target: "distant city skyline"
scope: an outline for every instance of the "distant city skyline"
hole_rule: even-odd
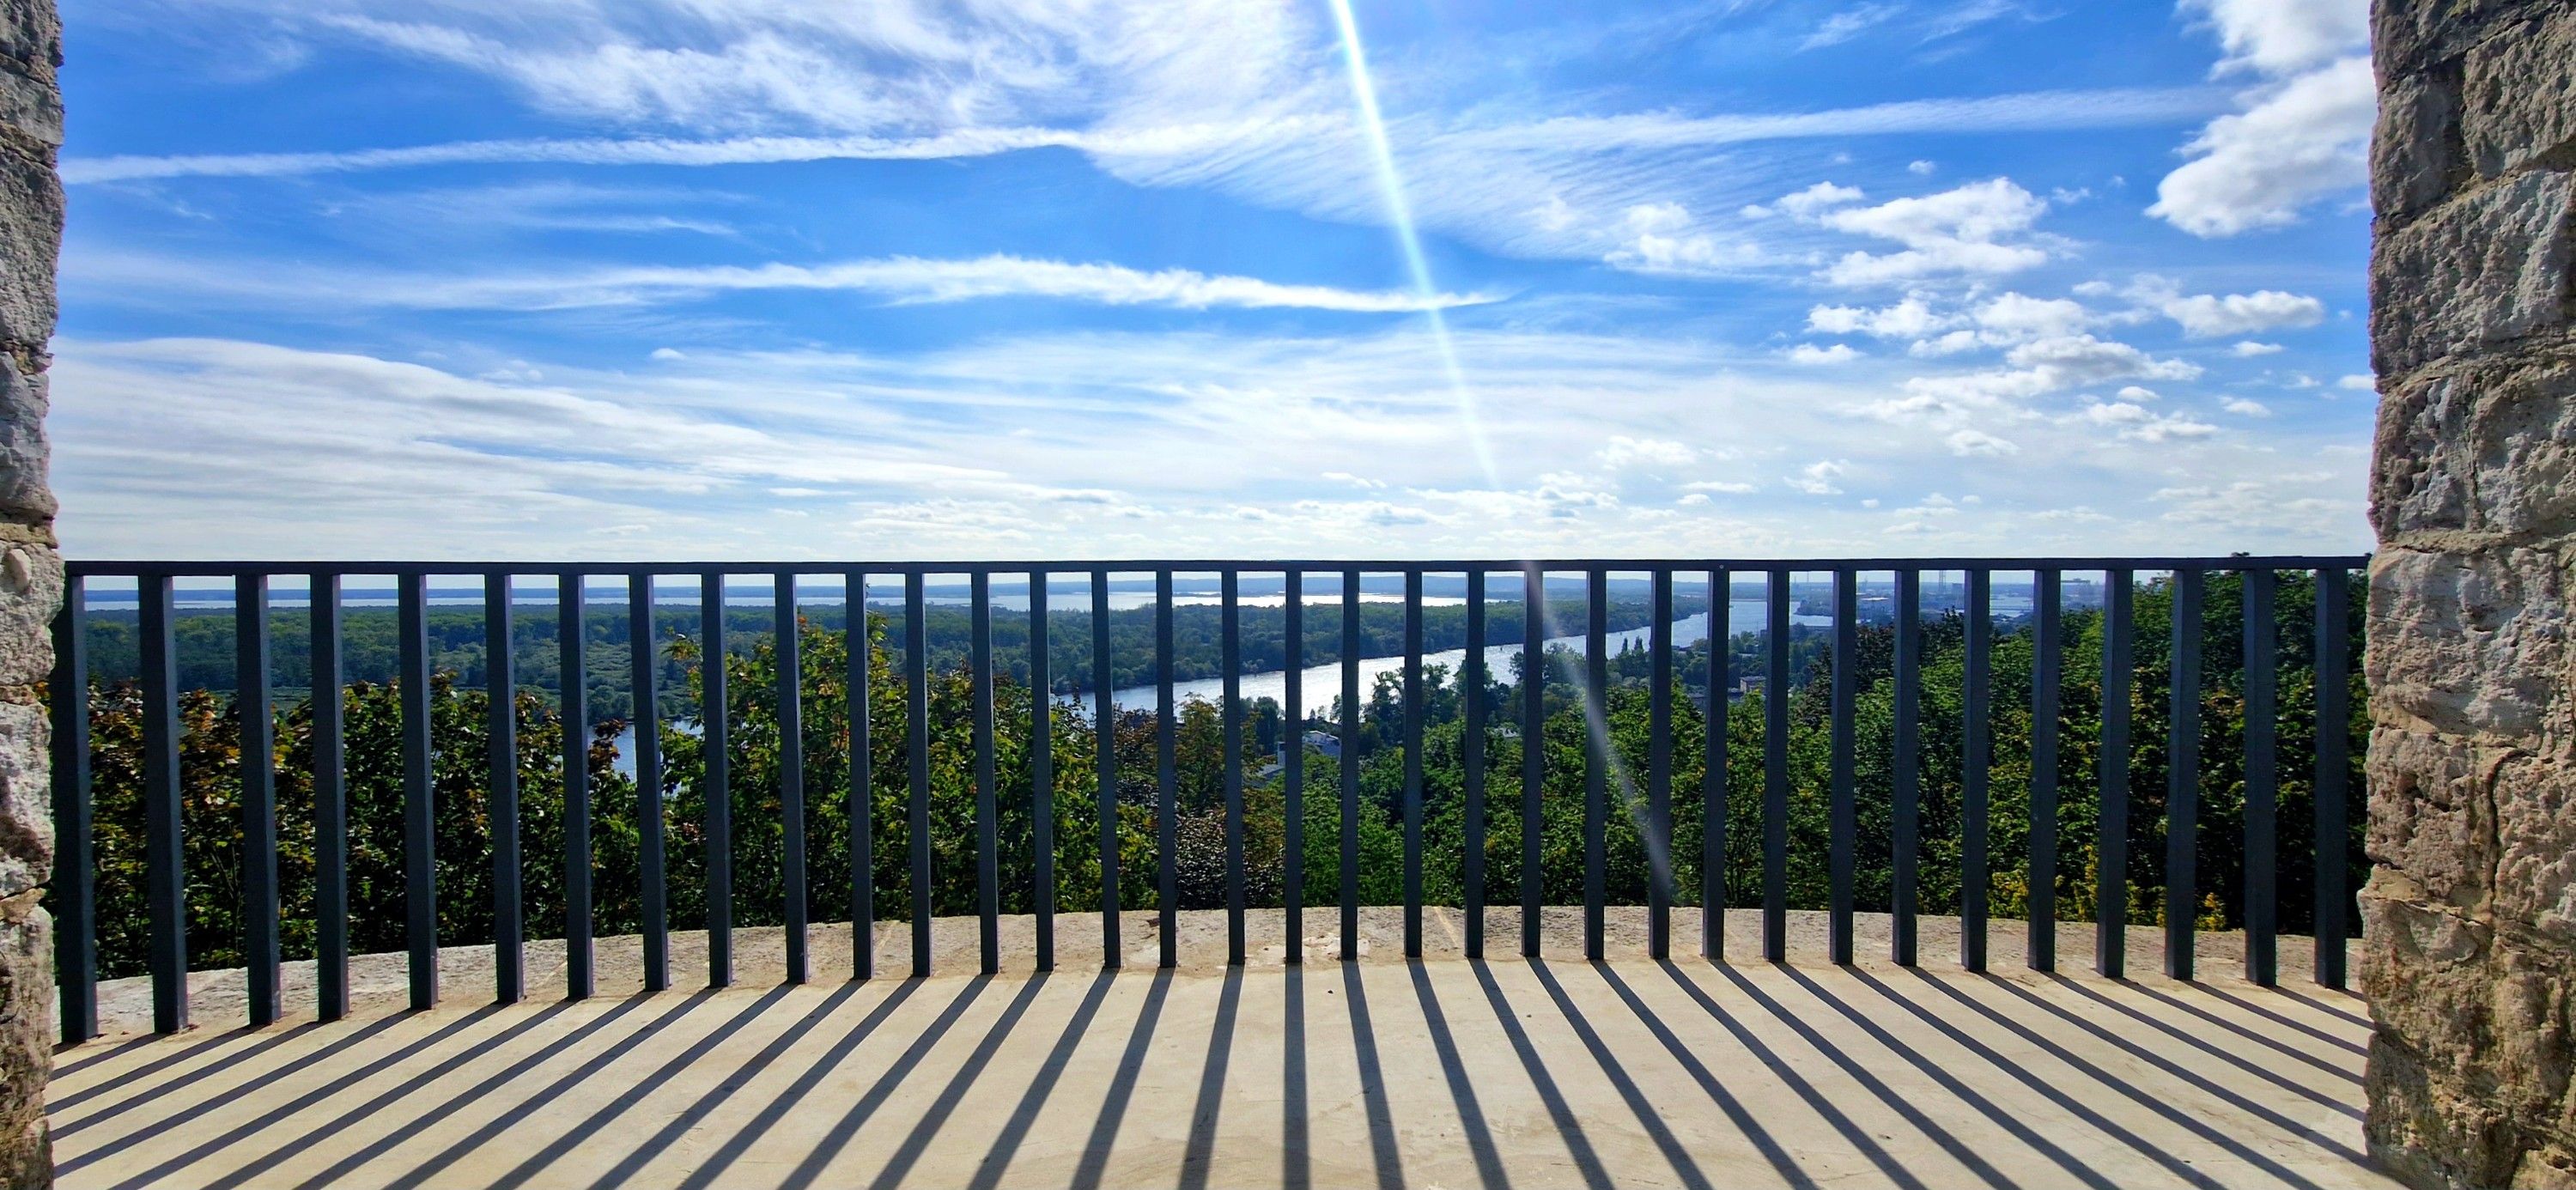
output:
[[[73,556],[465,559],[2115,555],[2358,552],[2374,396],[2362,323],[2368,218],[2360,183],[2373,103],[2363,0],[2165,0],[2066,7],[2021,0],[1727,0],[1570,6],[1310,0],[802,4],[752,0],[76,0],[66,5],[70,204],[51,423],[64,548]]]

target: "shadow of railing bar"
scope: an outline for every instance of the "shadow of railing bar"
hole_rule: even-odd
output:
[[[2100,1190],[2119,1190],[2120,1183],[2088,1165],[2023,1122],[2016,1113],[2008,1111],[1902,1041],[1809,976],[1790,966],[1779,969],[1818,1001],[1830,1007],[1893,1054],[1898,1055],[1946,1091],[2085,1184]],[[1928,1125],[1911,1104],[1882,1090],[1879,1094],[1922,1129]],[[1956,1142],[1942,1134],[1935,1136],[1947,1148]]]
[[[871,1190],[890,1190],[899,1184],[935,1138],[942,1127],[1048,981],[1051,974],[1041,971],[1029,978],[939,1094],[871,1184]]]
[[[967,1190],[993,1190],[1001,1184],[1002,1174],[1033,1126],[1036,1119],[1097,1014],[1116,977],[1114,970],[1096,972],[1086,993],[983,1158]]]
[[[1407,962],[1411,981],[1461,1122],[1482,1185],[1489,1188],[1508,1188],[1511,1183],[1483,1110],[1431,980],[1422,962]]]
[[[1207,1184],[1223,1102],[1223,1087],[1231,1055],[1236,1020],[1239,1009],[1243,969],[1240,964],[1229,964],[1223,976],[1219,1003],[1199,1081],[1198,1096],[1193,1108],[1179,1185],[1185,1190],[1202,1190]],[[1234,915],[1237,939],[1240,935],[1240,913]],[[892,1190],[891,1183],[877,1190]]]
[[[2322,1042],[2366,1057],[2367,1045],[2336,1036],[2312,1024],[2300,1021],[2219,987],[2208,985],[2195,985],[2197,989],[2272,1022]],[[2316,1005],[2317,1009],[2339,1016],[2350,1016],[2323,1005]],[[2267,989],[2305,1003],[2314,1003],[2277,989]],[[2368,1024],[2366,1019],[2355,1023]]]
[[[2058,977],[2052,982],[2067,991],[2083,997],[2286,1089],[2357,1116],[2359,1112],[2345,1101],[2293,1082],[2259,1063],[2215,1043],[2077,981]],[[2361,1074],[2317,1056],[2293,1049],[2284,1049],[2280,1052],[2318,1071],[2357,1084],[2362,1081]]]
[[[855,1135],[994,981],[992,974],[980,974],[971,979],[954,999],[910,1044],[785,1178],[781,1185],[800,1188],[814,1186],[826,1168]],[[716,1184],[702,1179],[707,1170],[702,1167],[687,1184],[697,1186]]]
[[[1791,1187],[1812,1188],[1818,1185],[1780,1144],[1720,1082],[1668,1026],[1617,973],[1614,966],[1600,963],[1593,968],[1727,1117],[1733,1125]],[[1668,959],[1659,965],[1671,965]]]
[[[50,1129],[56,1139],[70,1136],[236,1066],[320,1027],[319,1022],[302,1024],[261,1039],[245,1031],[226,1035],[183,1049],[100,1086],[47,1102],[48,1112],[66,1112],[151,1074],[213,1053],[229,1041],[249,1039],[249,1043],[199,1067],[194,1067],[88,1116]],[[379,1019],[298,1061],[286,1063],[227,1090],[227,1098],[238,1098],[308,1065],[345,1049],[396,1024],[403,1018],[394,1016]],[[70,1072],[57,1070],[51,1076],[59,1080]]]
[[[2205,1076],[2056,1005],[2011,982],[1987,977],[1991,981],[2016,997],[2070,1023],[2091,1036],[2199,1090],[2284,1131],[2304,1136],[2321,1146],[2360,1162],[2366,1158],[2346,1142],[2336,1140],[2219,1084]],[[2359,1120],[2364,1116],[2360,1109],[2267,1074],[2267,1081]]]
[[[1394,1131],[1391,1110],[1372,1019],[1369,1012],[1360,964],[1346,959],[1341,963],[1347,1011],[1350,1015],[1355,1055],[1377,1178],[1381,1190],[1399,1190],[1404,1185],[1400,1150]]]
[[[1486,962],[1471,963],[1489,1005],[1567,1145],[1586,1184],[1598,1190],[1615,1186],[1574,1113],[1531,1041]]]
[[[1105,1095],[1071,1185],[1076,1190],[1099,1190],[1109,1157],[1147,1055],[1173,978],[1172,968],[1157,968],[1108,1091]]]
[[[1567,994],[1546,959],[1530,959],[1527,964],[1537,981],[1665,1158],[1684,1185],[1705,1190],[1714,1190],[1703,1173],[1662,1119],[1627,1070],[1610,1051],[1579,1006]]]
[[[714,1086],[591,1184],[591,1190],[605,1190],[626,1184],[656,1157],[678,1141],[760,1071],[765,1070],[797,1046],[807,1034],[836,1011],[863,986],[852,982],[836,989],[817,1006],[785,1030],[733,1076],[716,1081]],[[892,992],[875,1006],[835,1045],[836,1052],[844,1054],[866,1039],[919,988],[919,983],[907,981],[897,984]],[[767,1113],[738,1136],[750,1136],[774,1123],[775,1117]],[[816,1065],[808,1069],[806,1079],[819,1079],[826,1065]],[[772,1109],[782,1116],[785,1109],[774,1104]]]

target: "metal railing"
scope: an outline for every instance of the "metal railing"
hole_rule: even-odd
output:
[[[1592,727],[1583,763],[1583,955],[1603,957],[1612,748],[1604,724],[1612,575],[1643,575],[1647,594],[1650,727],[1643,785],[1650,953],[1671,950],[1676,587],[1705,583],[1708,698],[1722,710],[1738,677],[1729,650],[1736,579],[1759,578],[1766,593],[1761,821],[1728,822],[1729,731],[1704,730],[1699,954],[1724,960],[1729,831],[1760,830],[1762,957],[1787,957],[1793,575],[1830,579],[1829,959],[1854,958],[1857,747],[1854,726],[1861,575],[1887,574],[1893,642],[1891,959],[1918,962],[1925,574],[1963,572],[1965,647],[1960,964],[1987,966],[1995,574],[2031,575],[2033,656],[2028,918],[2056,922],[2059,722],[2064,575],[2100,573],[2104,595],[2097,906],[2127,906],[2134,598],[2140,576],[2168,573],[2175,623],[2201,624],[2208,575],[2243,579],[2246,976],[2270,984],[2278,970],[2276,582],[2285,572],[2315,574],[2315,722],[2348,720],[2351,556],[2111,559],[1597,560],[1394,562],[1286,561],[592,564],[71,562],[50,690],[58,867],[53,889],[63,1038],[78,1042],[99,1032],[89,629],[94,591],[133,584],[139,658],[148,953],[155,1030],[188,1027],[177,594],[182,580],[230,579],[240,723],[241,887],[249,1017],[256,1026],[282,1015],[279,850],[271,669],[272,578],[307,582],[314,688],[343,687],[343,581],[357,575],[395,580],[410,1004],[426,1009],[440,999],[428,623],[432,577],[480,580],[488,660],[495,996],[521,999],[526,972],[511,644],[514,580],[556,580],[562,675],[586,673],[582,622],[594,581],[626,582],[631,623],[645,988],[670,986],[655,590],[675,575],[698,583],[703,656],[725,657],[725,599],[749,575],[773,594],[787,980],[809,978],[799,579],[836,576],[856,624],[871,580],[899,580],[909,797],[911,975],[932,972],[928,579],[962,575],[971,617],[974,854],[982,972],[1000,967],[992,580],[1026,578],[1032,713],[1039,724],[1064,711],[1049,676],[1050,580],[1089,578],[1104,963],[1121,962],[1111,623],[1113,581],[1151,576],[1155,691],[1155,879],[1161,966],[1177,964],[1175,576],[1212,575],[1219,583],[1228,962],[1245,961],[1244,753],[1239,611],[1243,576],[1278,576],[1283,591],[1284,721],[1295,734],[1310,717],[1304,682],[1308,583],[1340,581],[1339,939],[1347,957],[1359,942],[1362,593],[1369,580],[1402,579],[1403,945],[1407,958],[1423,953],[1425,576],[1463,583],[1466,637],[1461,689],[1486,690],[1490,602],[1520,603],[1524,649],[1552,638],[1552,593],[1580,581],[1582,709]],[[1463,701],[1464,952],[1484,956],[1488,898],[1518,892],[1522,955],[1541,953],[1541,832],[1522,829],[1519,889],[1487,887],[1487,819],[1510,802],[1486,764],[1497,730],[1536,742],[1546,727],[1546,680],[1520,682],[1516,724],[1491,721],[1484,696]],[[2164,922],[2166,974],[2194,977],[2203,631],[2171,633]],[[349,1012],[349,838],[341,700],[312,699],[315,960],[319,1016],[336,1020]],[[2313,760],[2315,889],[2316,982],[2342,987],[2349,918],[2347,735],[2320,727]],[[587,997],[594,985],[586,682],[562,682],[567,992]],[[876,975],[868,647],[848,649],[850,871],[846,877],[856,979]],[[711,985],[733,982],[732,797],[704,798],[706,932]],[[1036,967],[1053,968],[1056,917],[1054,798],[1032,796]],[[708,787],[728,790],[726,666],[704,665],[699,719]],[[1287,856],[1304,856],[1305,763],[1282,767]],[[1521,747],[1518,810],[1525,825],[1540,821],[1546,750]],[[1285,962],[1301,961],[1304,864],[1284,867]],[[2126,912],[2097,911],[2096,967],[2123,974]],[[1029,738],[1034,790],[1053,791],[1050,729]],[[2055,929],[2031,928],[2025,963],[2055,968]]]

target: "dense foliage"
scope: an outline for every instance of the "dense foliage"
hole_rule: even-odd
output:
[[[648,798],[620,770],[613,744],[624,724],[601,720],[588,750],[597,931],[630,933],[640,926],[640,814],[664,815],[672,926],[704,922],[703,742],[689,731],[665,726],[663,780]],[[1471,696],[1487,700],[1489,899],[1516,901],[1521,871],[1517,673],[1500,673],[1479,693],[1438,667],[1424,674],[1424,869],[1430,899],[1456,905],[1464,896],[1464,710]],[[200,689],[182,698],[183,812],[192,964],[218,968],[241,960],[239,723],[226,699]],[[399,702],[392,687],[364,680],[346,688],[352,946],[361,951],[401,949],[404,924]],[[490,938],[491,839],[485,694],[444,671],[431,688],[441,942],[466,945]],[[2199,868],[2205,924],[2233,925],[2242,902],[2243,714],[2239,587],[2232,575],[2209,580],[2201,735]],[[737,924],[774,924],[784,918],[775,642],[763,636],[727,658]],[[130,683],[110,683],[94,694],[92,721],[101,966],[112,977],[144,970],[141,704]],[[799,626],[810,919],[845,920],[851,882],[850,717],[845,633],[811,620]],[[1926,622],[1921,710],[1922,910],[1955,912],[1961,887],[1964,631],[1956,616]],[[1286,789],[1259,743],[1280,733],[1277,721],[1243,730],[1248,891],[1252,904],[1277,904],[1289,865],[1301,864],[1310,905],[1339,896],[1340,763],[1304,748],[1304,854],[1286,854]],[[2097,611],[2067,615],[2060,710],[2058,899],[2063,917],[2092,917],[2103,621]],[[2160,915],[2171,597],[2155,585],[2137,595],[2126,918],[2152,924]],[[2304,930],[2310,911],[2314,716],[2310,582],[2285,577],[2279,598],[2281,899],[2284,929]],[[899,918],[911,907],[906,694],[883,616],[870,616],[866,790],[878,917]],[[973,691],[966,669],[943,664],[929,681],[931,905],[939,915],[974,912]],[[2031,758],[2031,633],[1999,634],[1993,661],[1991,893],[1999,917],[2023,912]],[[1790,704],[1790,904],[1807,909],[1826,904],[1830,658],[1801,631]],[[1604,719],[1611,745],[1607,867],[1612,902],[1641,903],[1647,894],[1648,657],[1635,650],[1610,659]],[[1559,650],[1546,669],[1541,886],[1549,903],[1580,901],[1587,729],[1575,658]],[[1216,706],[1192,700],[1176,716],[1177,887],[1183,908],[1224,905],[1225,728]],[[552,935],[562,919],[562,718],[539,696],[522,692],[515,704],[528,932]],[[1367,692],[1356,750],[1360,899],[1384,904],[1401,900],[1404,707],[1392,677]],[[1893,630],[1862,628],[1855,714],[1860,906],[1886,908],[1890,880]],[[1078,913],[1099,904],[1099,759],[1085,701],[1049,703],[1058,909]],[[1032,743],[1041,700],[1006,671],[994,683],[1002,911],[1034,909]],[[313,939],[312,716],[300,700],[277,716],[281,870],[288,955],[310,955]],[[1157,733],[1152,714],[1125,713],[1111,727],[1120,898],[1131,909],[1154,906]],[[1680,904],[1697,903],[1703,821],[1706,643],[1676,658],[1672,756],[1673,874]],[[1725,704],[1728,902],[1759,904],[1764,708],[1752,698]],[[687,705],[695,706],[704,659],[697,640],[678,638],[665,660]],[[1731,675],[1760,655],[1758,637],[1729,641]],[[2360,736],[2362,702],[2356,684],[2353,720],[2327,728]]]

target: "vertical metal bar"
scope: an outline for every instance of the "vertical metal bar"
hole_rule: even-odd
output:
[[[85,578],[72,574],[64,579],[63,601],[53,625],[54,667],[50,675],[51,770],[55,839],[55,876],[50,896],[55,922],[55,949],[61,1040],[70,1045],[98,1036],[94,820],[89,749],[90,706],[86,635]]]
[[[1669,957],[1670,918],[1673,899],[1671,778],[1672,774],[1672,666],[1673,574],[1668,570],[1655,570],[1650,577],[1651,624],[1649,634],[1649,729],[1648,800],[1645,844],[1648,864],[1649,944],[1650,957],[1659,961]]]
[[[246,574],[236,578],[235,601],[236,657],[236,712],[239,722],[239,766],[243,839],[242,880],[247,1006],[250,1024],[255,1028],[275,1022],[281,1013],[281,975],[275,744],[271,692],[269,593],[267,576]]]
[[[1731,719],[1731,632],[1732,572],[1722,568],[1710,571],[1707,588],[1709,657],[1707,664],[1708,705],[1704,717],[1704,778],[1702,792],[1701,957],[1713,962],[1725,957],[1725,915],[1727,904],[1727,835],[1729,811],[1729,726]]]
[[[1054,707],[1050,659],[1047,572],[1035,571],[1029,574],[1029,669],[1032,703],[1031,726],[1031,808],[1034,858],[1035,970],[1054,970],[1055,848],[1055,807],[1052,720]]]
[[[2034,571],[2035,627],[2032,697],[2032,749],[2027,856],[2027,903],[2026,966],[2046,973],[2056,969],[2056,890],[2059,799],[2058,748],[2060,690],[2062,686],[2061,609],[2061,576],[2057,570]]]
[[[489,802],[494,908],[494,972],[497,1003],[515,1003],[524,997],[524,934],[518,745],[516,713],[514,627],[509,574],[488,575],[484,591]]]
[[[1173,574],[1168,568],[1155,573],[1157,716],[1157,910],[1159,922],[1159,966],[1166,968],[1177,966],[1177,731],[1174,687],[1175,641]]]
[[[1967,593],[1964,689],[1963,828],[1961,895],[1961,965],[1970,972],[1983,972],[1987,965],[1987,915],[1991,879],[1989,858],[1991,742],[1989,715],[1992,659],[1991,571],[1973,568],[1966,573]]]
[[[1098,833],[1104,968],[1113,970],[1122,966],[1120,931],[1120,859],[1118,841],[1119,790],[1115,746],[1115,728],[1118,712],[1114,702],[1113,654],[1110,633],[1110,574],[1106,570],[1093,572],[1091,582],[1091,624],[1093,652],[1095,763],[1097,771]]]
[[[186,919],[180,759],[181,736],[178,717],[173,581],[168,575],[138,578],[140,664],[144,701],[143,727],[149,935],[155,1030],[168,1035],[189,1028],[185,929]]]
[[[700,714],[705,772],[703,794],[705,822],[706,920],[710,988],[731,986],[734,976],[732,957],[732,843],[730,827],[731,789],[729,778],[729,700],[727,692],[724,575],[703,575],[701,588],[702,704]]]
[[[1342,737],[1340,751],[1340,799],[1339,812],[1340,854],[1339,891],[1341,955],[1345,962],[1358,958],[1358,849],[1360,704],[1359,679],[1361,608],[1361,573],[1355,570],[1344,572],[1342,588]]]
[[[660,651],[654,625],[654,576],[641,572],[630,577],[629,634],[635,751],[636,814],[642,894],[643,983],[647,993],[666,990],[669,985],[666,856],[658,686]]]
[[[426,628],[426,575],[402,575],[398,582],[399,679],[402,745],[405,780],[405,863],[410,1005],[416,1012],[434,1007],[438,992],[434,785],[431,772],[430,693]]]
[[[1894,744],[1892,762],[1892,805],[1891,960],[1900,965],[1915,966],[1918,960],[1918,889],[1920,862],[1920,765],[1921,571],[1905,570],[1896,573],[1894,597]]]
[[[2276,574],[2268,570],[2243,571],[2244,775],[2244,912],[2247,935],[2246,979],[2262,987],[2278,983],[2277,942],[2278,916],[2277,797],[2277,631],[2275,621]]]
[[[1229,966],[1241,966],[1245,960],[1245,921],[1244,828],[1239,587],[1239,573],[1229,569],[1221,573],[1221,732],[1223,756],[1225,865]]]
[[[911,864],[911,930],[912,970],[914,977],[926,977],[931,973],[932,859],[929,817],[929,756],[930,738],[925,593],[925,574],[915,570],[905,575],[905,657],[907,688],[907,750],[909,773],[908,836]]]
[[[2132,703],[2134,687],[2134,574],[2125,569],[2105,572],[2105,631],[2101,689],[2096,917],[2096,972],[2108,978],[2124,978],[2126,950],[2125,928],[2129,902],[2128,853]]]
[[[2346,986],[2346,942],[2354,898],[2348,875],[2349,824],[2348,807],[2350,718],[2349,699],[2349,576],[2345,570],[2328,568],[2316,571],[2315,638],[2315,836],[2314,981],[2337,990]]]
[[[874,977],[873,750],[871,712],[873,648],[867,613],[867,575],[854,569],[844,573],[845,609],[845,702],[851,751],[845,811],[849,834],[849,912],[852,925],[853,980],[866,980]]]
[[[2198,909],[2196,871],[2200,679],[2202,649],[2204,576],[2200,570],[2185,569],[2174,572],[2168,755],[2166,890],[2166,974],[2171,978],[2188,981],[2195,976],[2194,931]]]
[[[1765,961],[1786,961],[1787,868],[1789,777],[1787,769],[1788,703],[1790,668],[1790,573],[1784,569],[1770,572],[1766,612],[1768,645],[1765,706],[1764,891],[1763,929]]]
[[[1304,946],[1302,924],[1304,901],[1304,832],[1305,718],[1302,683],[1304,662],[1303,571],[1291,569],[1284,573],[1283,631],[1284,669],[1282,744],[1284,820],[1283,875],[1284,960],[1287,965],[1301,965]]]
[[[1418,569],[1405,573],[1403,710],[1404,754],[1402,800],[1401,804],[1403,836],[1404,954],[1409,959],[1421,957],[1422,907],[1422,849],[1424,716],[1421,705],[1424,697],[1422,676],[1423,628],[1421,605],[1423,575]]]
[[[588,775],[589,723],[587,700],[585,577],[577,572],[563,575],[559,581],[558,616],[564,787],[566,979],[568,997],[581,1000],[594,992],[591,897],[593,872]]]
[[[1585,894],[1584,943],[1586,960],[1599,961],[1605,956],[1607,771],[1611,762],[1607,722],[1606,626],[1607,622],[1606,572],[1597,569],[1587,572],[1587,613],[1585,643],[1586,672],[1582,693],[1585,710],[1587,748],[1584,818]]]
[[[1829,907],[1829,961],[1840,966],[1853,963],[1853,927],[1856,832],[1855,743],[1854,717],[1857,682],[1857,574],[1848,567],[1833,571],[1834,608],[1831,700],[1828,849]]]
[[[802,703],[801,626],[797,603],[797,576],[791,573],[774,576],[772,629],[775,637],[777,714],[779,741],[779,791],[781,811],[785,983],[804,984],[809,979],[807,848],[805,824]]]
[[[1520,824],[1521,844],[1521,954],[1536,958],[1541,952],[1543,901],[1543,869],[1544,693],[1546,664],[1546,600],[1544,572],[1532,564],[1524,574],[1521,693],[1522,701],[1521,731],[1522,793]]]
[[[345,1018],[349,1008],[347,876],[347,814],[344,759],[344,713],[340,611],[341,578],[337,573],[315,573],[310,580],[310,592],[316,894],[314,911],[317,924],[316,961],[317,1015],[326,1022]]]
[[[1486,693],[1488,685],[1486,649],[1486,573],[1473,569],[1465,575],[1466,624],[1467,640],[1460,685],[1464,711],[1463,736],[1463,812],[1464,822],[1463,889],[1466,957],[1471,960],[1484,958],[1486,881]]]
[[[980,972],[989,975],[999,971],[998,905],[999,889],[997,842],[998,797],[995,752],[995,722],[990,575],[982,570],[970,574],[970,651],[975,779],[973,808],[975,833]]]

